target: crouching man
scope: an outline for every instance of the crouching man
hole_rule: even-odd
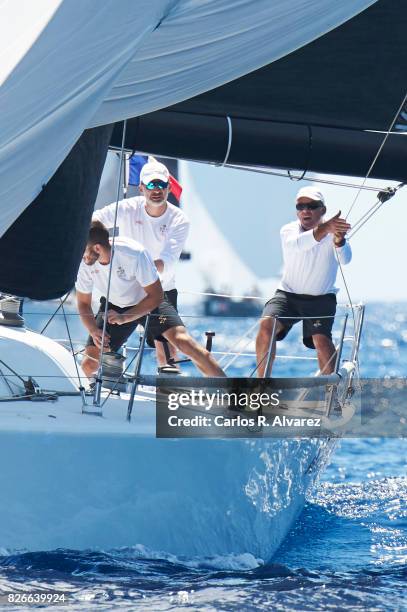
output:
[[[96,374],[101,350],[103,325],[109,276],[110,264],[112,268],[111,272],[107,320],[103,350],[117,352],[139,324],[144,325],[148,312],[152,315],[149,322],[148,334],[153,338],[163,336],[176,348],[188,356],[197,367],[207,376],[226,376],[209,352],[191,338],[176,310],[165,298],[154,262],[141,244],[129,238],[115,238],[114,255],[108,231],[100,221],[94,221],[91,226],[84,255],[78,273],[76,284],[78,312],[84,325],[89,333],[82,365],[83,370],[89,378]],[[92,308],[92,292],[95,287],[102,295],[99,310],[95,318]]]

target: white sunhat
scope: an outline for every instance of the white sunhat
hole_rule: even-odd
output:
[[[315,187],[311,186],[307,186],[300,189],[296,197],[296,201],[303,197],[309,198],[309,199],[322,202],[322,204],[325,204],[325,200],[323,195],[321,191],[320,191]]]
[[[150,182],[154,180],[160,180],[164,182],[169,182],[169,172],[166,166],[159,162],[155,161],[146,163],[142,168],[140,174],[140,182],[146,185]]]

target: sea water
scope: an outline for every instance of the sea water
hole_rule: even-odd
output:
[[[68,608],[55,605],[51,609],[90,610],[174,610],[187,609],[211,611],[216,610],[406,610],[407,546],[407,441],[401,438],[344,439],[294,527],[269,564],[248,554],[222,557],[180,559],[166,552],[147,549],[140,545],[117,550],[63,550],[13,553],[0,548],[0,594],[24,589],[28,592],[43,590],[65,592],[69,598]],[[407,376],[407,304],[370,304],[367,309],[360,356],[361,373],[365,376]],[[192,316],[185,319],[197,339],[203,341],[205,329],[216,329],[214,351],[221,353],[237,347],[244,354],[228,367],[228,375],[245,376],[256,367],[253,357],[253,334],[244,349],[238,338],[256,321],[214,319],[207,321]],[[279,350],[282,357],[276,364],[276,373],[283,375],[305,375],[316,366],[312,360],[286,359],[289,355],[309,357],[312,353],[301,348],[299,331],[293,331]],[[25,306],[29,327],[42,330],[56,304],[46,306],[28,302]],[[45,332],[55,338],[66,337],[64,320],[58,313]],[[67,308],[67,316],[74,340],[83,341],[84,335],[73,309]],[[154,371],[154,359],[151,353],[144,362],[144,371]],[[28,609],[27,605],[8,605],[4,602],[0,606],[1,610]],[[232,358],[217,354],[225,366]],[[138,340],[135,334],[130,343],[137,345]]]

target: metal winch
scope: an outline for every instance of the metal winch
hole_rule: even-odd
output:
[[[2,294],[0,294],[0,324],[9,326],[18,327],[22,327],[24,324],[24,319],[20,313],[21,303],[21,299],[14,296],[10,296]]]

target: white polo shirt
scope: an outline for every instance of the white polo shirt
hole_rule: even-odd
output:
[[[146,210],[146,202],[144,196],[138,196],[119,201],[117,223],[119,236],[126,236],[138,241],[146,248],[154,260],[161,259],[164,263],[164,272],[160,275],[164,290],[170,290],[175,288],[175,268],[187,238],[189,227],[189,221],[181,209],[167,202],[167,208],[164,214],[158,217],[151,217]],[[114,203],[94,212],[93,219],[101,221],[107,228],[113,228],[114,222],[116,203]]]
[[[142,245],[129,238],[116,238],[113,258],[109,301],[115,305],[121,307],[133,306],[139,303],[146,295],[143,287],[150,285],[158,280],[159,276],[155,265],[147,251]],[[75,286],[78,291],[90,294],[95,287],[102,295],[106,297],[110,264],[102,264],[98,261],[91,265],[87,265],[83,260],[79,268]]]
[[[350,262],[352,256],[351,247],[347,241],[343,247],[336,248],[333,243],[333,235],[329,234],[319,242],[315,238],[312,230],[304,231],[299,221],[295,221],[282,227],[280,234],[281,238],[284,264],[283,275],[278,288],[291,293],[313,295],[321,295],[339,292],[335,285],[338,267],[337,255],[341,264],[345,265]]]

